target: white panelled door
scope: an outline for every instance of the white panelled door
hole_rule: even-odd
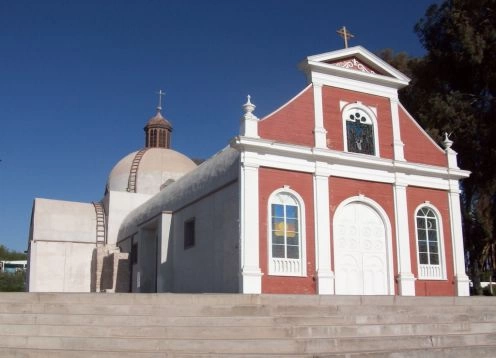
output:
[[[334,252],[335,274],[335,293],[343,295],[388,295],[388,264],[386,238],[386,228],[378,212],[368,205],[360,202],[352,202],[339,209],[334,218]]]

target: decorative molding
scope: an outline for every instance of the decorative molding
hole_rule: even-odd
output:
[[[339,62],[331,63],[332,65],[343,68],[348,69],[359,71],[372,74],[376,74],[376,72],[374,71],[369,67],[365,65],[354,57],[353,58],[347,59]]]

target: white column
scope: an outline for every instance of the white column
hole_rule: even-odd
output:
[[[322,89],[322,85],[313,83],[314,106],[315,128],[314,127],[315,145],[316,148],[327,148],[327,138],[326,136],[327,132],[324,127],[323,112]]]
[[[404,154],[404,144],[401,139],[400,123],[399,116],[399,102],[397,97],[391,97],[390,100],[392,121],[393,137],[393,142],[394,160],[405,161]]]
[[[403,296],[415,296],[415,278],[411,271],[410,247],[408,218],[406,185],[401,176],[397,175],[394,187],[394,204],[396,227],[396,236],[398,265],[398,276],[399,294]]]
[[[463,241],[462,220],[461,213],[459,184],[457,180],[450,180],[449,201],[449,206],[451,229],[451,234],[453,250],[453,254],[456,295],[461,296],[469,296],[469,279],[466,274],[465,267],[465,259]]]
[[[314,175],[314,206],[315,228],[315,249],[317,292],[319,294],[334,294],[334,274],[331,269],[330,227],[329,192],[329,175],[323,172],[319,168],[319,164],[317,161],[316,166],[316,171]]]
[[[241,154],[240,190],[240,262],[241,266],[240,279],[240,292],[245,293],[254,294],[261,293],[261,277],[262,275],[259,263],[259,202],[258,165],[249,163],[249,153],[245,152]]]

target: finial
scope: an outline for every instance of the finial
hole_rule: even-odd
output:
[[[164,92],[160,89],[157,93],[159,96],[159,100],[157,108],[157,110],[159,113],[162,109],[162,96],[166,95],[165,94],[165,92]]]
[[[250,114],[254,111],[256,107],[255,105],[251,103],[251,96],[249,95],[247,95],[247,101],[243,106],[243,108],[245,112],[245,114]]]
[[[349,32],[348,31],[345,26],[342,26],[342,28],[336,31],[344,40],[345,49],[346,48],[348,48],[348,39],[352,38],[355,36]]]
[[[445,149],[450,149],[453,144],[453,141],[449,139],[449,137],[451,134],[450,132],[449,135],[446,131],[444,134],[445,139],[444,137],[443,145]]]

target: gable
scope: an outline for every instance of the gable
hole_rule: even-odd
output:
[[[273,140],[285,143],[289,143],[313,147],[315,142],[314,137],[314,98],[312,88],[310,85],[292,99],[275,111],[260,120],[258,127],[259,134],[261,138]]]
[[[410,79],[405,75],[372,53],[360,46],[355,47],[338,50],[308,57],[300,64],[300,68],[306,73],[309,78],[310,82],[320,82],[328,84],[340,82],[340,79],[347,81],[352,80],[364,82],[370,85],[380,85],[383,91],[395,91],[408,85]]]
[[[401,104],[399,107],[399,113],[401,137],[404,144],[404,155],[406,160],[410,162],[434,165],[445,166],[447,165],[447,159],[444,150],[439,147],[434,141],[411,116]]]

